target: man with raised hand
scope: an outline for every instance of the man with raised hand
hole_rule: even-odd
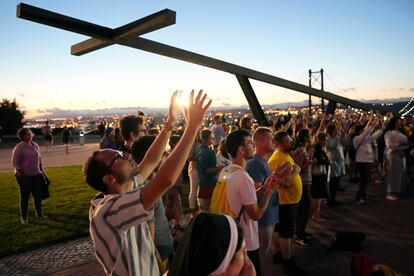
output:
[[[141,163],[133,168],[129,155],[115,150],[107,149],[94,152],[84,164],[84,174],[86,182],[101,193],[92,200],[89,214],[90,224],[90,234],[94,245],[96,256],[108,275],[160,275],[155,256],[155,248],[147,225],[148,211],[175,182],[183,168],[192,144],[203,121],[205,113],[212,101],[206,101],[206,95],[201,90],[194,99],[194,91],[192,91],[189,98],[189,106],[185,110],[187,125],[180,141],[162,165],[150,184],[136,189],[131,189],[134,176],[145,179],[149,176],[158,164],[152,155],[164,150],[166,148],[159,148],[159,139],[163,139],[161,133],[154,142]],[[175,122],[178,107],[175,103],[178,96],[177,92],[172,97],[168,122],[171,123]],[[171,132],[171,126],[165,125],[165,132]]]

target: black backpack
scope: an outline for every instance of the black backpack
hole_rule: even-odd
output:
[[[353,251],[354,252],[360,251],[362,248],[362,243],[365,239],[366,238],[366,234],[365,233],[350,231],[352,232],[338,232],[331,238],[330,243],[330,249],[337,250]]]
[[[350,141],[348,145],[348,154],[351,161],[355,161],[356,155],[358,149],[355,148],[353,143],[353,139],[358,135],[353,134],[351,137]]]
[[[354,146],[353,147],[353,143],[351,143],[348,147],[348,153],[350,160],[355,161],[356,156],[356,152],[357,152]]]

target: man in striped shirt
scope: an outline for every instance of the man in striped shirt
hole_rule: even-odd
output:
[[[192,144],[203,121],[205,113],[212,101],[206,101],[206,96],[201,90],[194,99],[194,90],[190,95],[189,104],[185,115],[187,122],[187,126],[180,141],[165,161],[150,184],[133,190],[132,186],[133,178],[138,182],[143,182],[152,172],[158,164],[171,131],[171,124],[175,123],[178,109],[177,102],[178,92],[174,93],[171,102],[167,123],[148,151],[142,162],[134,168],[128,154],[109,149],[102,150],[94,152],[84,165],[84,174],[86,182],[101,193],[93,199],[89,213],[91,237],[93,241],[97,259],[101,263],[107,275],[159,275],[160,273],[156,262],[154,245],[149,232],[147,222],[149,216],[148,212],[168,189],[173,186],[183,167],[191,149],[188,145]]]

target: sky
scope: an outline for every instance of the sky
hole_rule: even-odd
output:
[[[25,3],[87,21],[113,28],[117,27],[166,8],[177,11],[176,24],[144,35],[143,37],[206,55],[307,85],[309,68],[316,71],[323,67],[325,73],[325,90],[354,99],[382,99],[414,96],[414,1],[391,0],[337,1],[324,0],[258,1],[231,0],[225,1],[121,1],[73,0],[69,1],[27,0]],[[117,107],[168,107],[170,95],[176,90],[204,89],[213,100],[213,106],[232,105],[247,105],[246,100],[234,75],[138,50],[115,45],[78,57],[70,55],[70,46],[89,37],[16,18],[16,7],[19,1],[0,0],[0,98],[15,98],[27,113],[28,117],[38,115],[54,108],[67,109],[95,109]],[[251,80],[259,101],[263,104],[300,101],[307,99],[306,95],[293,91]],[[319,83],[315,80],[314,86],[319,89]]]

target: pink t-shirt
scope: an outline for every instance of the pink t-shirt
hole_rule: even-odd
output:
[[[24,142],[19,142],[21,143],[17,144],[13,150],[12,157],[12,164],[14,168],[15,172],[18,171],[27,176],[31,176],[38,175],[42,173],[40,169],[41,162],[40,155],[40,149],[37,143],[32,142],[32,146]]]
[[[237,165],[232,164],[227,167],[229,168],[234,167],[240,169],[230,174],[227,180],[227,196],[230,207],[235,214],[239,214],[243,204],[244,205],[257,204],[257,200],[256,193],[253,180],[244,169]],[[243,231],[244,236],[246,243],[246,247],[247,251],[253,251],[259,249],[258,226],[258,222],[251,219],[245,210],[240,217],[240,225]]]

